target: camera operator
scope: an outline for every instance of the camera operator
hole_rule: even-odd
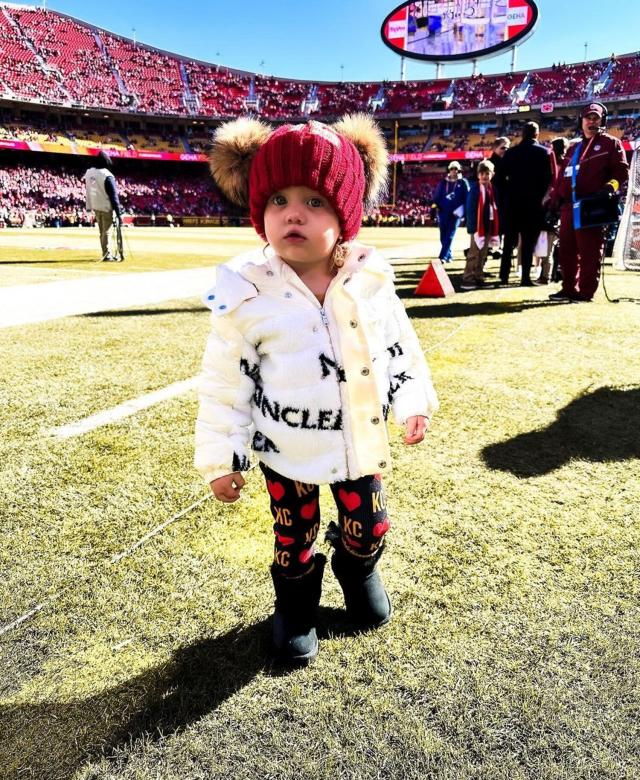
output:
[[[121,248],[118,254],[112,252],[110,246],[110,232],[112,225],[116,224],[118,228],[122,225],[122,211],[118,196],[115,178],[110,169],[113,165],[110,156],[102,150],[97,157],[97,166],[88,169],[84,177],[86,189],[86,209],[94,210],[99,231],[103,262],[123,260]]]
[[[582,110],[580,118],[581,139],[570,147],[558,175],[556,198],[561,214],[559,251],[562,280],[561,290],[549,296],[550,300],[557,301],[587,302],[592,300],[599,284],[601,264],[604,256],[606,225],[600,224],[592,226],[582,223],[576,225],[575,219],[581,219],[580,214],[576,215],[579,204],[574,204],[574,187],[576,200],[595,198],[605,201],[612,200],[628,180],[628,165],[622,144],[617,138],[604,132],[608,111],[602,103],[592,102]]]

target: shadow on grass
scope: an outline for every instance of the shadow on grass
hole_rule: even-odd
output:
[[[86,318],[103,317],[119,317],[176,314],[188,314],[206,312],[210,311],[207,307],[201,306],[196,307],[172,308],[146,309],[110,310],[83,314],[78,316]]]
[[[91,258],[79,258],[75,259],[61,260],[62,259],[43,260],[35,259],[31,260],[7,261],[0,260],[0,265],[4,266],[15,265],[32,265],[53,264],[57,265],[74,264],[80,264],[84,263],[99,266],[101,261]]]
[[[444,298],[432,298],[414,295],[414,291],[424,272],[423,268],[415,271],[403,271],[396,273],[396,293],[400,298],[413,300],[414,304],[407,307],[407,312],[410,318],[418,319],[427,318],[445,318],[464,317],[480,315],[497,315],[517,313],[531,309],[559,305],[546,300],[532,299],[517,301],[476,300],[467,302],[464,299],[465,293],[461,293],[455,299],[444,302]],[[462,272],[457,273],[447,272],[453,285],[457,290],[462,280]],[[491,293],[496,290],[497,278],[489,278],[482,292]],[[511,289],[518,289],[515,283]]]
[[[246,628],[236,628],[221,636],[196,642],[179,650],[165,663],[95,696],[64,702],[49,702],[0,707],[0,777],[32,777],[41,780],[70,780],[83,764],[124,748],[140,737],[153,741],[170,736],[213,710],[268,667],[270,620],[265,620]]]
[[[534,300],[512,301],[479,301],[469,302],[459,301],[444,303],[428,303],[426,299],[418,298],[416,304],[407,307],[407,314],[412,319],[468,317],[478,315],[497,315],[517,313],[533,309],[558,305],[545,301]]]
[[[596,462],[623,461],[640,457],[640,387],[621,388],[603,387],[593,392],[580,396],[559,412],[556,421],[545,429],[519,435],[510,440],[485,447],[481,454],[489,468],[510,472],[519,477],[533,477],[543,475],[561,467],[574,458]]]
[[[150,742],[167,738],[215,709],[260,673],[283,677],[296,669],[278,664],[271,657],[271,619],[266,619],[246,628],[236,628],[219,637],[201,640],[179,650],[163,664],[95,696],[64,702],[49,702],[0,707],[0,777],[32,777],[41,780],[70,780],[84,764],[124,749],[140,737]],[[318,631],[320,638],[351,636],[361,633],[348,622],[344,610],[324,607],[319,610]]]

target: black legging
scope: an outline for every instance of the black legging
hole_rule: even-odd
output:
[[[297,482],[283,476],[261,464],[270,498],[271,511],[275,521],[273,525],[275,536],[274,566],[279,573],[288,577],[302,576],[311,568],[314,552],[313,546],[318,534],[320,525],[319,490],[318,485]],[[341,541],[347,551],[357,557],[369,557],[376,553],[390,525],[386,510],[386,499],[379,474],[362,477],[356,480],[333,483],[330,487],[337,507]]]

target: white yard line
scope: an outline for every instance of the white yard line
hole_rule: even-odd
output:
[[[95,414],[70,424],[52,429],[49,434],[63,439],[81,435],[97,428],[123,419],[163,401],[182,395],[195,388],[197,384],[198,376],[177,382],[163,388],[122,403],[112,408]]]
[[[199,297],[215,282],[215,272],[212,266],[181,271],[168,271],[122,274],[42,283],[12,286],[0,289],[0,327],[16,326],[46,321],[63,317],[158,303],[163,301]]]
[[[84,278],[11,286],[0,289],[0,328],[48,321],[67,316],[74,316],[201,296],[215,282],[215,266],[183,270],[135,273],[101,274],[88,279]],[[380,251],[384,256],[400,262],[404,259],[417,259],[424,255],[425,268],[428,261],[425,242],[406,246],[386,248]]]

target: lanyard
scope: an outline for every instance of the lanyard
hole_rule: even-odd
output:
[[[584,155],[581,154],[583,144],[582,140],[576,147],[571,161],[572,171],[572,200],[575,204],[577,200],[576,195],[576,189],[577,175],[581,160],[587,155],[594,140],[597,136],[593,136],[589,141],[585,150]]]

